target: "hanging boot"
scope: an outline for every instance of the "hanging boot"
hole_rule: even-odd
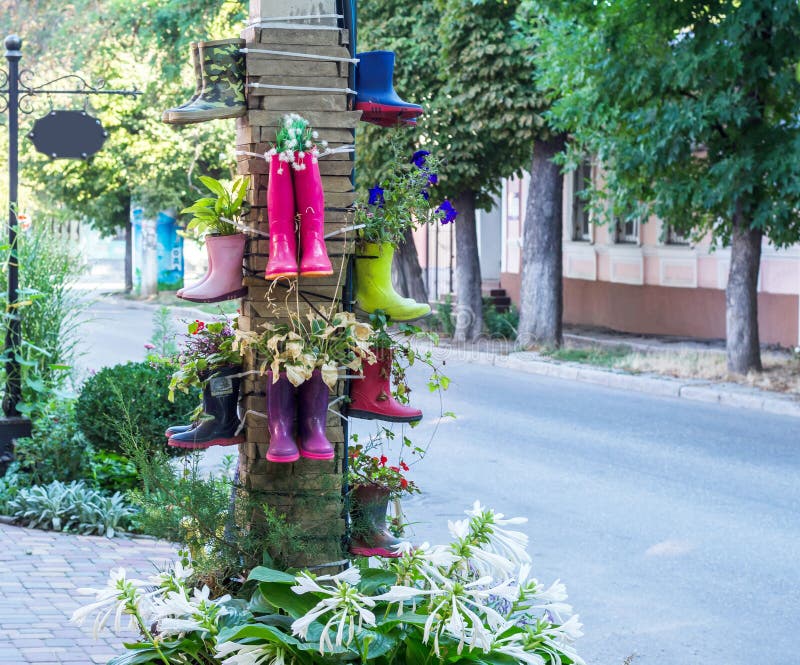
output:
[[[357,92],[355,108],[363,112],[361,120],[382,126],[392,126],[405,123],[422,115],[424,111],[421,106],[404,101],[398,96],[393,87],[393,74],[396,55],[391,51],[372,51],[357,54],[358,62],[356,68],[356,88]]]
[[[362,364],[363,379],[356,379],[352,381],[348,416],[363,419],[413,423],[422,419],[422,411],[402,404],[393,397],[391,387],[392,349],[374,348],[376,361],[369,365],[366,360]]]
[[[321,372],[318,368],[313,372],[312,377],[301,384],[297,387],[298,409],[298,441],[300,448],[300,455],[305,458],[316,460],[332,460],[334,456],[334,449],[326,435],[326,424],[330,390],[323,380]]]
[[[296,410],[296,389],[289,381],[285,372],[281,372],[277,382],[273,382],[273,371],[268,371],[267,376],[267,406],[268,424],[270,440],[266,458],[269,462],[284,463],[296,462],[300,456],[294,434],[294,426]]]
[[[191,449],[204,449],[215,445],[226,446],[244,443],[244,437],[236,434],[240,424],[237,410],[241,379],[237,375],[242,371],[240,366],[230,366],[218,370],[207,382],[203,392],[203,408],[205,416],[196,427],[170,437],[168,441],[169,446]]]
[[[208,256],[208,266],[207,270],[205,274],[199,281],[194,284],[190,286],[179,289],[176,293],[176,297],[182,297],[185,292],[196,289],[204,284],[209,278],[213,272],[213,267],[210,254]]]
[[[296,277],[298,273],[295,217],[296,211],[294,186],[292,176],[292,165],[280,160],[280,155],[274,153],[270,159],[267,199],[267,206],[269,225],[269,257],[265,275],[266,280],[272,280],[284,277]]]
[[[191,105],[199,98],[202,92],[203,82],[202,70],[199,53],[199,44],[195,42],[190,44],[190,55],[194,70],[195,80],[195,91],[189,101],[179,106],[163,112],[162,117],[162,121],[166,123],[170,123],[170,114],[175,111]]]
[[[197,426],[197,422],[191,425],[187,425],[171,426],[166,429],[165,434],[166,438],[170,438],[175,435],[184,433],[193,429]]]
[[[395,290],[392,284],[392,264],[395,248],[390,244],[362,243],[358,249],[355,261],[356,299],[359,308],[368,314],[382,309],[393,321],[411,321],[428,315],[432,308],[426,303],[419,303],[410,298],[401,297]]]
[[[216,302],[238,298],[246,295],[247,289],[242,286],[242,268],[246,239],[245,234],[234,234],[232,235],[212,235],[206,236],[205,241],[211,268],[210,273],[207,279],[190,288],[184,290],[179,297],[194,302]]]
[[[317,158],[307,153],[302,158],[295,152],[295,162],[299,168],[292,169],[295,189],[297,211],[300,217],[299,232],[301,253],[300,268],[300,275],[307,277],[333,275],[333,270],[327,254],[324,236],[324,193]]]
[[[392,536],[386,525],[386,518],[390,493],[388,489],[377,485],[356,485],[351,493],[352,505],[351,511],[352,523],[352,531],[349,552],[354,555],[367,557],[376,556],[391,558],[398,558],[402,554],[395,549],[402,541]]]
[[[199,58],[202,74],[203,87],[200,94],[193,102],[182,107],[171,109],[165,113],[165,121],[170,124],[188,124],[243,116],[247,112],[245,96],[245,57],[241,50],[245,45],[244,40],[237,39],[198,42]]]

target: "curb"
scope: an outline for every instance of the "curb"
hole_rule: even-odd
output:
[[[646,374],[631,374],[615,370],[604,370],[576,363],[545,360],[534,352],[515,352],[505,355],[450,346],[435,347],[426,343],[419,346],[440,356],[450,351],[460,359],[480,364],[497,366],[526,373],[626,390],[664,397],[670,397],[752,410],[771,414],[800,418],[800,401],[790,397],[729,383],[716,383],[698,380],[685,380]]]

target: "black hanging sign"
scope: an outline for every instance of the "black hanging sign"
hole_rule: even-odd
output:
[[[37,150],[53,159],[86,159],[99,151],[102,147],[108,135],[100,121],[84,111],[70,110],[54,110],[35,122],[32,130],[28,135]]]

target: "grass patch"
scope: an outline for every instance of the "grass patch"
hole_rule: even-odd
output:
[[[593,347],[591,348],[563,348],[543,351],[542,354],[555,360],[567,362],[575,362],[609,368],[615,367],[623,359],[631,355],[629,350],[624,347]]]

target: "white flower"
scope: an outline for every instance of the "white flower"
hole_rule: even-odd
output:
[[[282,646],[272,643],[268,643],[257,645],[245,645],[234,642],[226,642],[216,646],[216,656],[221,659],[222,665],[285,665],[293,661]]]
[[[124,568],[112,569],[106,587],[100,589],[88,588],[80,588],[76,591],[81,595],[95,595],[95,601],[74,611],[71,618],[71,622],[81,626],[86,618],[93,613],[97,612],[93,626],[93,635],[96,640],[99,633],[106,625],[113,614],[115,618],[114,628],[118,633],[121,628],[121,621],[123,613],[131,615],[129,625],[134,625],[133,611],[138,611],[139,604],[152,593],[148,594],[144,590],[147,585],[144,581],[126,578],[126,572]]]
[[[360,572],[354,567],[332,576],[325,575],[314,578],[304,572],[295,577],[297,584],[291,588],[297,594],[313,593],[328,596],[319,601],[307,614],[294,621],[292,625],[293,634],[305,639],[312,623],[325,614],[332,613],[321,634],[319,647],[320,653],[324,653],[326,647],[333,648],[329,633],[329,629],[336,628],[335,643],[338,647],[344,643],[349,645],[355,636],[356,618],[359,629],[365,624],[369,626],[375,626],[375,616],[368,608],[374,607],[375,600],[359,593],[356,587],[360,580]],[[332,585],[321,586],[319,582],[332,582]],[[347,629],[347,638],[345,641],[345,629]]]
[[[192,619],[164,618],[158,624],[158,632],[161,637],[180,635],[190,632],[200,631],[205,629],[198,620]]]
[[[153,585],[160,587],[167,587],[174,589],[184,586],[185,582],[193,575],[194,571],[190,566],[184,566],[180,560],[176,560],[171,567],[150,577],[149,580]]]
[[[480,545],[482,549],[495,553],[517,564],[530,563],[531,559],[527,552],[528,540],[527,535],[521,532],[502,528],[509,525],[525,524],[528,519],[523,517],[505,518],[503,514],[482,506],[477,500],[471,510],[465,511],[470,518],[470,526],[475,530],[480,530],[480,534],[488,541]]]
[[[520,662],[529,665],[546,665],[547,661],[540,655],[526,650],[524,643],[525,633],[515,633],[508,636],[496,639],[492,646],[492,651],[506,655]],[[502,629],[497,632],[502,634]]]

